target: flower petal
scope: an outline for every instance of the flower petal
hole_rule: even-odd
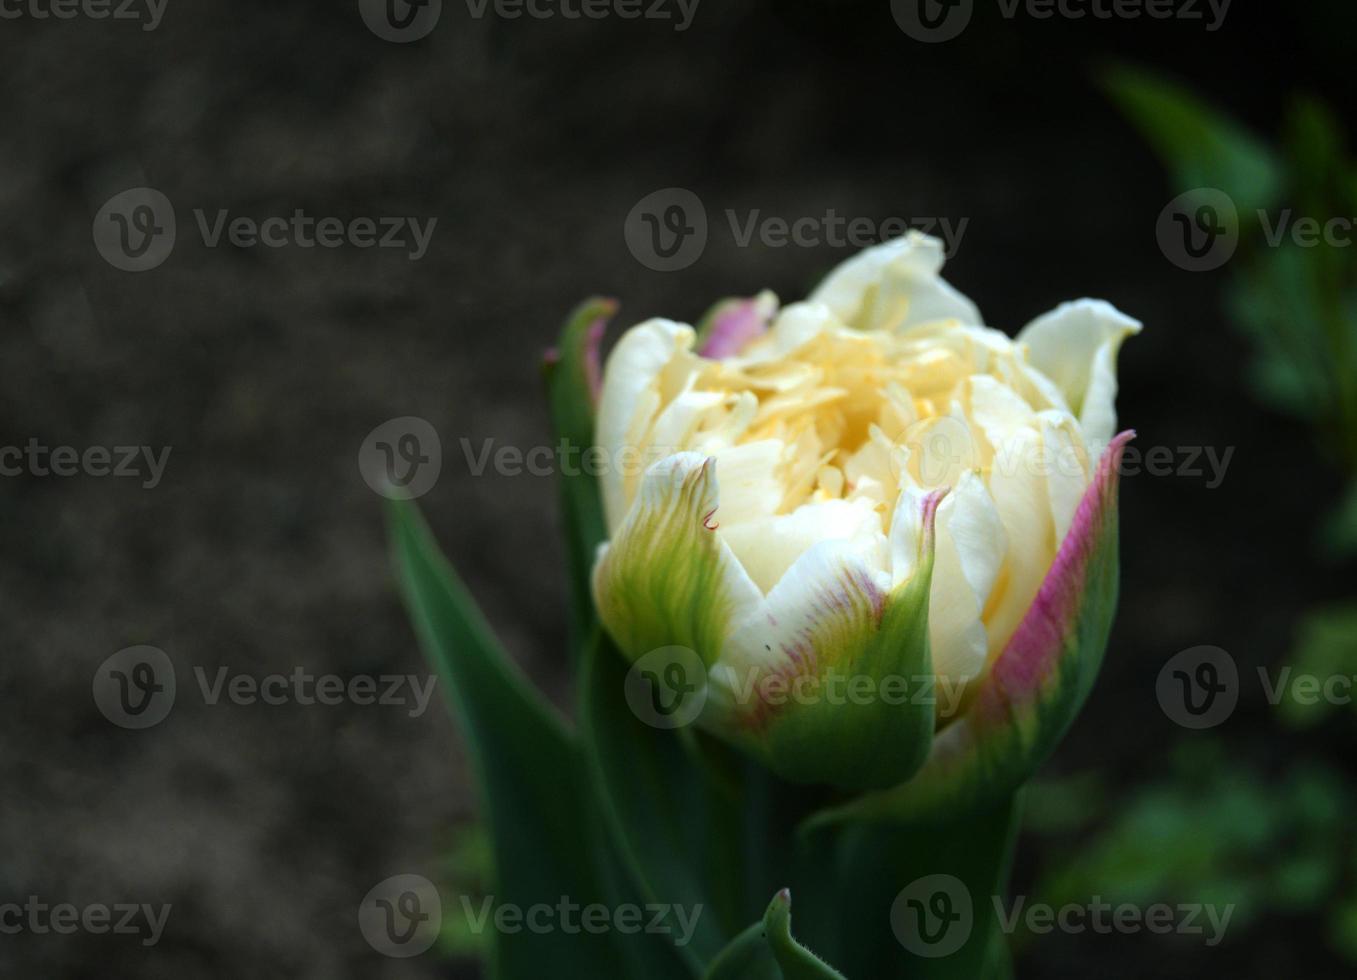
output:
[[[976,692],[964,715],[937,735],[928,761],[913,779],[890,791],[868,796],[813,818],[816,823],[850,819],[928,820],[970,811],[1007,797],[1034,774],[1076,717],[1096,677],[1109,634],[1118,590],[1118,467],[1123,447],[1134,433],[1125,432],[1111,442],[1101,458],[1095,477],[1080,503],[1071,528],[1031,608]]]
[[[1115,431],[1116,355],[1124,339],[1139,332],[1143,325],[1102,300],[1082,299],[1064,304],[1027,325],[1017,336],[1017,342],[1028,346],[1031,363],[1055,383],[1079,422],[1087,445],[1096,451],[1106,445]]]
[[[751,342],[764,334],[779,304],[776,297],[771,291],[763,291],[757,297],[726,300],[714,307],[704,318],[698,331],[699,353],[703,357],[717,359],[736,356]]]
[[[810,296],[810,301],[825,303],[843,323],[863,329],[902,329],[922,323],[953,319],[969,324],[982,324],[979,312],[972,302],[939,276],[944,260],[943,243],[937,239],[910,230],[906,235],[867,249],[836,267]]]
[[[647,470],[635,502],[608,544],[602,548],[594,572],[593,589],[600,620],[623,652],[634,658],[663,646],[678,645],[693,649],[709,666],[717,660],[733,623],[762,602],[761,594],[715,531],[718,491],[714,459],[686,452],[658,461]]]
[[[927,625],[927,608],[933,561],[935,515],[941,492],[913,499],[914,510],[895,519],[912,525],[912,534],[899,534],[917,545],[909,561],[913,572],[893,589],[890,575],[879,566],[878,543],[865,538],[820,542],[802,556],[772,590],[765,605],[739,624],[711,678],[711,707],[725,718],[725,735],[746,747],[785,779],[865,790],[894,785],[914,772],[926,757],[935,721],[932,702],[915,697],[915,684],[931,673]]]
[[[611,464],[603,468],[600,479],[605,514],[609,528],[616,528],[622,519],[638,476],[617,462],[624,449],[639,450],[655,418],[665,401],[662,397],[662,378],[666,369],[675,359],[691,349],[694,337],[693,328],[672,321],[655,319],[633,327],[624,334],[608,358],[599,404],[595,441],[610,456]]]

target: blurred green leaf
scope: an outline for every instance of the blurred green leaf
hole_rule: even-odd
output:
[[[603,899],[606,894],[586,842],[597,819],[578,745],[551,710],[508,659],[450,564],[444,559],[413,502],[401,501],[390,504],[390,526],[398,575],[410,614],[430,660],[435,664],[467,742],[480,793],[483,815],[493,837],[494,900],[524,909],[540,902],[554,907],[562,895],[582,905]],[[492,937],[490,975],[507,978],[614,975],[622,966],[612,935],[572,934],[553,930]]]
[[[1216,187],[1232,197],[1244,222],[1259,209],[1272,207],[1281,192],[1281,172],[1277,161],[1267,147],[1228,116],[1180,86],[1151,71],[1119,65],[1107,71],[1102,79],[1106,89],[1172,171],[1174,185],[1182,192],[1200,187]]]
[[[1321,546],[1326,553],[1334,558],[1357,554],[1357,476],[1351,482],[1339,505],[1330,514],[1321,528]]]
[[[1321,687],[1332,679],[1343,678],[1347,681],[1333,692],[1347,698],[1347,708],[1351,710],[1352,700],[1357,694],[1353,689],[1353,679],[1357,674],[1357,602],[1318,608],[1306,614],[1298,625],[1295,645],[1287,661],[1290,672],[1287,679],[1292,682],[1298,676],[1314,676]],[[1297,727],[1315,725],[1341,706],[1322,694],[1311,704],[1303,703],[1295,697],[1284,696],[1277,705],[1278,714],[1288,723]]]
[[[1299,766],[1278,778],[1265,778],[1225,751],[1225,742],[1199,736],[1172,755],[1166,775],[1128,795],[1110,823],[1080,845],[1066,849],[1040,875],[1035,892],[1051,904],[1084,901],[1095,894],[1115,903],[1196,902],[1235,906],[1232,927],[1244,927],[1264,914],[1312,913],[1330,904],[1341,879],[1342,856],[1351,849],[1348,837],[1353,795],[1342,774],[1316,764]]]
[[[1090,771],[1066,776],[1040,776],[1029,785],[1026,793],[1024,813],[1025,830],[1042,834],[1067,834],[1083,829],[1101,815],[1107,794],[1105,783],[1100,773]]]
[[[1357,896],[1350,896],[1330,908],[1328,918],[1328,933],[1331,946],[1349,961],[1357,965]]]
[[[597,623],[590,588],[591,571],[597,549],[607,536],[598,482],[590,467],[583,466],[580,456],[594,445],[595,403],[594,387],[599,383],[598,347],[608,319],[616,313],[617,303],[611,299],[593,298],[582,303],[567,320],[553,355],[548,358],[544,371],[555,436],[571,455],[568,466],[564,460],[558,468],[561,515],[565,532],[570,603],[571,653],[576,657]]]
[[[734,795],[723,792],[696,761],[685,744],[686,732],[652,728],[633,714],[623,693],[628,666],[607,635],[598,630],[586,650],[582,671],[581,722],[589,771],[602,801],[609,832],[649,900],[703,908],[691,943],[680,952],[695,967],[715,955],[749,918],[742,897],[742,821]]]

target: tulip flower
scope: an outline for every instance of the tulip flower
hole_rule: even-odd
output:
[[[1141,326],[1105,302],[1079,299],[1038,318],[1013,337],[984,325],[976,306],[939,276],[944,257],[938,240],[913,233],[867,250],[840,265],[806,300],[780,308],[771,294],[721,304],[700,329],[660,318],[634,326],[616,343],[603,372],[594,438],[606,462],[600,481],[608,537],[593,568],[593,592],[600,621],[618,647],[632,660],[667,646],[691,649],[706,670],[706,700],[698,724],[756,756],[785,779],[882,792],[864,798],[865,811],[943,806],[1016,787],[1054,744],[1083,700],[1105,643],[1116,592],[1116,463],[1127,435],[1115,436],[1116,359],[1119,346]]]

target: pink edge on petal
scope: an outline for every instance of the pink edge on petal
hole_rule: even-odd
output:
[[[609,320],[616,312],[618,305],[616,300],[609,299],[602,301],[603,312],[589,326],[586,333],[583,360],[587,383],[596,406],[602,393],[601,345]]]
[[[706,340],[698,352],[700,356],[713,359],[735,356],[766,331],[771,311],[756,297],[732,301],[714,315]]]
[[[923,555],[932,555],[935,544],[935,523],[937,510],[943,500],[950,491],[951,487],[943,487],[929,493],[924,499],[922,507],[922,520],[923,534],[921,545]]]
[[[977,716],[989,720],[1008,716],[1014,706],[1033,700],[1055,670],[1064,647],[1065,632],[1076,619],[1089,562],[1098,545],[1109,513],[1116,510],[1119,466],[1124,446],[1136,435],[1130,429],[1116,436],[1105,449],[1096,473],[1079,504],[1071,526],[1030,608],[993,666],[975,707]]]

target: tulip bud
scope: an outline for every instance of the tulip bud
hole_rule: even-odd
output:
[[[995,715],[991,679],[1011,643],[1035,644],[1029,623],[1035,604],[1078,610],[1077,582],[1052,599],[1044,582],[1071,571],[1057,560],[1108,522],[1089,500],[1115,502],[1115,471],[1106,472],[1115,421],[1115,356],[1122,340],[1141,326],[1107,304],[1083,299],[1032,322],[1015,340],[983,325],[973,304],[940,278],[941,243],[913,232],[845,261],[807,300],[778,310],[771,294],[718,306],[703,332],[662,318],[641,323],[622,336],[605,367],[595,435],[607,461],[600,484],[609,537],[594,566],[593,589],[600,620],[623,652],[634,659],[666,645],[689,647],[706,666],[709,696],[699,723],[758,756],[785,778],[865,790],[894,786],[934,766],[929,750],[956,740],[976,707]]]

